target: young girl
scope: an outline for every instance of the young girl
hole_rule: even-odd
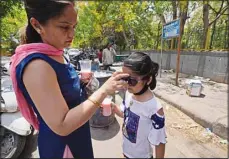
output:
[[[150,90],[154,90],[156,86],[156,77],[158,73],[158,64],[153,62],[147,54],[141,52],[132,53],[124,62],[123,72],[127,73],[131,76],[122,80],[127,81],[129,86],[122,104],[121,103],[120,109],[116,104],[114,107],[114,112],[120,117],[124,118],[123,129],[123,153],[126,158],[153,158],[153,149],[151,145],[155,145],[156,154],[156,158],[164,158],[165,146],[166,141],[165,126],[165,120],[162,106],[155,98],[154,93]]]

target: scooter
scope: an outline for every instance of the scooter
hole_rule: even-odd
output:
[[[68,49],[70,50],[65,51],[65,56],[68,60],[69,58],[69,60],[71,64],[75,69],[76,71],[80,71],[81,70],[79,61],[81,60],[88,59],[89,59],[89,53],[88,53],[85,51],[81,51],[73,49]]]
[[[1,158],[17,158],[22,152],[25,146],[26,142],[26,137],[32,133],[32,129],[31,125],[27,122],[20,112],[18,107],[17,104],[16,97],[13,89],[12,82],[9,75],[9,68],[7,68],[1,67],[1,101],[0,114],[1,122],[0,126],[1,150]],[[8,64],[4,66],[9,66],[9,64]]]

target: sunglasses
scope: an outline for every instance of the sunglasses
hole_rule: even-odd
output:
[[[136,86],[138,82],[142,81],[135,78],[129,76],[129,77],[122,78],[122,80],[126,81],[127,82],[129,86]]]

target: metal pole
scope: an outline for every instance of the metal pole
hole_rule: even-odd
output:
[[[178,50],[177,56],[176,71],[176,86],[178,86],[179,85],[178,80],[180,65],[180,56],[181,42],[181,32],[182,34],[181,25],[181,17],[180,20],[180,33],[178,39],[178,48],[177,52]]]
[[[160,66],[160,79],[162,76],[162,52],[163,48],[162,50],[163,44],[163,26],[162,24],[162,29],[161,42],[161,53]]]

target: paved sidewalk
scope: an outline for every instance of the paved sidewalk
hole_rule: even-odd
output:
[[[158,99],[159,101],[165,109],[164,110],[166,117],[166,127],[167,141],[165,153],[165,158],[225,158],[227,155],[227,145],[222,145],[220,142],[222,139],[216,135],[212,135],[212,133],[208,133],[206,130],[183,113],[168,104],[162,100]],[[107,128],[91,128],[92,141],[94,152],[95,158],[123,158],[122,151],[122,132],[121,127],[124,120],[116,116],[116,121]],[[116,95],[116,104],[121,104],[122,98],[118,95]]]
[[[179,75],[179,87],[174,85],[175,81],[175,73],[163,73],[162,78],[158,77],[157,80],[158,80],[157,87],[154,92],[157,97],[169,103],[179,109],[205,128],[209,128],[212,132],[218,135],[223,138],[228,139],[228,85],[211,81],[208,79],[197,77],[196,78],[200,79],[202,81],[204,88],[201,97],[190,97],[186,94],[185,83],[186,80],[195,78],[183,74]]]
[[[227,148],[228,144],[222,143],[223,140],[218,136],[208,132],[201,126],[193,121],[193,120],[177,109],[162,100],[158,99],[159,101],[165,109],[164,110],[166,117],[166,127],[167,141],[165,153],[165,158],[226,158],[228,155]],[[121,127],[124,120],[116,116],[116,121],[108,127],[102,128],[91,128],[91,134],[94,153],[94,158],[124,158],[122,154],[122,132]],[[18,158],[39,158],[37,143],[37,132],[27,138],[27,142],[23,154]],[[122,98],[118,95],[116,95],[116,104],[121,104]]]

